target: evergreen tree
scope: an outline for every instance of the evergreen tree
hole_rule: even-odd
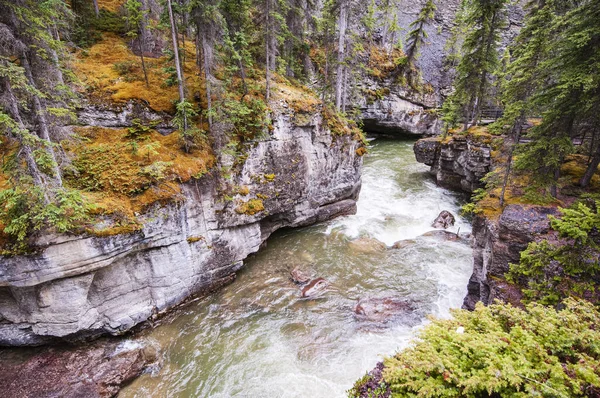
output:
[[[419,78],[419,73],[416,64],[419,54],[420,48],[428,37],[425,27],[435,16],[435,12],[437,8],[433,0],[427,0],[423,7],[421,9],[416,20],[411,23],[410,26],[411,30],[407,38],[407,43],[405,52],[406,56],[405,63],[402,70],[409,84],[416,89]]]
[[[521,137],[523,126],[528,116],[535,116],[539,111],[534,105],[531,100],[532,95],[540,89],[548,79],[547,72],[539,67],[547,58],[552,49],[551,35],[556,16],[555,0],[530,0],[526,6],[527,14],[524,26],[511,46],[512,58],[502,84],[502,101],[504,105],[504,116],[496,122],[494,128],[501,129],[508,125],[509,130],[508,134],[511,141],[500,200],[500,206],[504,205],[505,193],[511,171],[514,150]]]
[[[499,29],[504,26],[506,18],[505,11],[507,0],[466,0],[464,4],[465,10],[464,20],[468,32],[463,45],[463,52],[461,60],[457,68],[457,77],[454,84],[455,90],[445,106],[446,120],[455,122],[462,117],[465,131],[471,125],[475,125],[478,121],[482,108],[489,99],[488,90],[490,86],[492,76],[498,66],[498,54],[497,50],[499,38]]]
[[[125,20],[128,26],[127,36],[131,38],[131,46],[133,50],[135,39],[138,39],[138,43],[142,68],[146,85],[149,86],[148,78],[144,56],[144,35],[142,29],[144,19],[145,20],[147,13],[143,6],[142,1],[138,0],[127,0],[124,5],[124,9],[126,10],[126,15]]]
[[[585,0],[572,5],[562,3],[559,12],[565,12],[556,21],[552,33],[554,40],[552,51],[547,60],[540,64],[539,70],[547,72],[549,77],[544,85],[533,95],[531,100],[536,107],[543,110],[541,124],[533,128],[529,136],[532,141],[523,148],[522,154],[516,164],[518,168],[534,174],[537,188],[550,187],[550,195],[557,197],[557,184],[564,158],[573,151],[572,139],[583,131],[595,127],[600,121],[600,25],[598,21],[600,17],[600,5],[597,1]],[[592,157],[589,167],[580,184],[587,187],[600,162],[600,153]]]

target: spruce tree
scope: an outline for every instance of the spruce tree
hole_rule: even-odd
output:
[[[489,99],[489,89],[492,77],[498,66],[498,53],[499,31],[505,24],[506,19],[505,10],[508,0],[466,0],[464,4],[465,10],[464,22],[468,32],[463,45],[462,56],[461,60],[457,67],[457,75],[454,85],[455,91],[450,97],[445,107],[446,119],[454,122],[460,119],[464,120],[464,130],[468,129],[469,126],[477,124],[482,108]]]
[[[428,37],[425,27],[435,16],[435,12],[437,8],[433,0],[427,0],[423,7],[421,9],[416,20],[411,23],[410,26],[411,30],[407,38],[406,52],[406,58],[405,63],[402,69],[403,73],[407,80],[410,86],[416,89],[419,78],[419,73],[416,64],[419,54],[420,48]]]
[[[546,61],[541,64],[539,70],[547,72],[549,77],[544,85],[532,97],[533,104],[543,110],[541,124],[535,126],[529,134],[531,142],[525,146],[517,163],[518,168],[534,174],[538,188],[550,188],[550,195],[557,197],[557,184],[565,157],[573,151],[573,137],[580,135],[585,130],[597,125],[600,121],[600,23],[600,4],[593,0],[586,0],[572,5],[561,3],[559,12],[564,12],[557,20],[552,31],[553,42],[552,51]],[[593,157],[581,182],[583,186],[588,185],[600,162],[600,153]]]
[[[494,129],[502,129],[508,127],[508,136],[512,142],[509,151],[500,199],[500,206],[504,205],[505,194],[512,167],[514,149],[519,142],[521,137],[523,126],[528,116],[537,116],[540,110],[535,107],[531,100],[532,95],[540,89],[548,79],[547,72],[539,67],[547,58],[552,49],[551,33],[556,16],[555,0],[530,0],[526,6],[527,14],[524,26],[510,48],[512,59],[505,74],[505,78],[502,84],[502,101],[504,105],[504,114],[495,124]]]

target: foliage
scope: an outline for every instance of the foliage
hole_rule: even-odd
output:
[[[511,264],[507,279],[524,287],[524,292],[528,300],[535,300],[545,304],[558,304],[566,297],[574,295],[598,302],[597,287],[600,283],[600,202],[590,203],[578,202],[570,208],[560,209],[563,217],[557,218],[550,216],[552,229],[557,231],[562,241],[552,243],[547,240],[530,243],[526,250],[522,252],[519,264]]]
[[[78,228],[89,219],[87,212],[89,206],[78,191],[70,189],[60,189],[53,192],[54,200],[48,203],[44,196],[44,191],[40,188],[32,185],[30,181],[23,180],[13,187],[0,191],[0,221],[5,227],[3,232],[21,242],[37,231],[47,228],[53,229],[60,233],[69,232]]]
[[[468,33],[464,40],[462,56],[457,67],[457,76],[454,83],[455,91],[446,101],[443,107],[444,118],[449,127],[453,127],[460,120],[464,120],[465,130],[472,124],[477,124],[482,106],[489,100],[489,89],[491,82],[491,78],[499,66],[497,50],[500,29],[504,26],[506,17],[504,11],[508,0],[467,0],[463,2],[464,14],[461,21]]]
[[[433,0],[427,0],[421,9],[416,20],[410,24],[410,31],[407,38],[406,53],[406,61],[403,70],[408,82],[412,88],[417,89],[420,78],[416,64],[419,54],[420,48],[428,37],[425,27],[435,16],[435,12],[437,8]]]
[[[598,89],[600,83],[600,27],[597,22],[600,17],[600,4],[596,1],[587,0],[579,2],[549,2],[554,8],[555,18],[548,17],[544,27],[553,38],[551,50],[548,54],[542,53],[543,58],[533,73],[548,77],[537,88],[531,96],[530,101],[538,109],[542,109],[542,123],[533,127],[529,135],[531,142],[523,146],[516,164],[517,168],[534,174],[539,186],[544,188],[549,186],[551,195],[557,197],[556,186],[562,164],[567,155],[573,152],[572,139],[586,130],[589,125],[597,124],[600,120],[600,93]],[[590,175],[594,174],[600,160],[600,152],[596,152],[588,170]],[[588,185],[589,181],[582,181],[582,185]]]
[[[563,310],[559,311],[536,304],[531,304],[524,310],[505,304],[495,304],[485,308],[480,302],[474,312],[454,310],[452,320],[435,320],[420,332],[419,339],[412,346],[393,357],[385,360],[384,380],[391,386],[393,396],[412,397],[529,397],[533,396],[550,397],[596,397],[600,390],[600,331],[596,329],[600,321],[600,312],[589,302],[567,299]]]
[[[177,103],[176,107],[177,111],[173,121],[179,132],[182,146],[188,154],[192,150],[201,146],[205,137],[205,133],[193,124],[195,118],[198,114],[193,105],[187,100],[184,100]]]

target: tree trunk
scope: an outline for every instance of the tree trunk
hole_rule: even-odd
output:
[[[171,28],[172,40],[174,51],[174,60],[175,60],[178,83],[180,102],[182,102],[185,100],[184,85],[183,74],[180,60],[175,22],[172,10],[172,5],[171,0],[167,0],[167,4],[170,22]]]
[[[204,68],[206,88],[207,108],[208,115],[209,131],[212,130],[212,100],[211,87],[212,69],[211,63],[212,52],[207,39],[205,31],[203,31],[202,38],[202,45],[204,57]]]
[[[42,190],[44,203],[46,205],[50,204],[49,197],[47,191],[47,186],[44,181],[43,175],[39,169],[33,155],[33,151],[29,145],[25,143],[21,134],[15,134],[20,144],[29,175],[32,177],[34,185],[38,187]],[[8,78],[4,77],[0,77],[0,83],[3,83],[4,92],[5,92],[8,98],[7,107],[7,111],[16,122],[20,131],[27,131],[21,117],[17,106],[18,102],[13,92]]]
[[[347,4],[346,0],[342,0],[340,5],[339,28],[338,55],[338,61],[336,81],[336,99],[335,104],[337,111],[341,111],[342,103],[344,74],[345,54],[345,48],[347,24]]]
[[[518,118],[516,128],[516,133],[513,142],[509,151],[507,163],[506,170],[503,182],[502,189],[500,197],[500,207],[502,208],[504,207],[506,190],[508,183],[512,167],[513,156],[515,148],[519,144],[522,131],[522,128],[525,117],[524,114]]]
[[[271,56],[270,52],[271,43],[271,39],[270,37],[272,33],[270,24],[271,16],[270,18],[271,6],[271,0],[266,0],[266,30],[265,45],[265,49],[266,61],[265,59],[266,67],[266,91],[265,98],[268,105],[270,98],[270,85],[271,75],[270,77],[271,62],[270,58]]]
[[[42,104],[40,98],[35,94],[32,95],[35,116],[39,125],[41,138],[47,142],[47,151],[51,158],[54,177],[58,186],[62,187],[63,183],[60,171],[50,136],[48,123],[46,117],[46,109]],[[23,68],[25,69],[25,73],[30,85],[35,88],[36,86],[28,59],[25,53],[21,58]]]
[[[99,15],[99,9],[98,0],[93,0],[93,3],[96,17],[100,16]]]
[[[584,188],[588,187],[600,164],[600,145],[598,145],[594,154],[591,159],[590,163],[587,168],[583,176],[580,181],[580,186]]]
[[[144,54],[144,49],[145,45],[143,31],[139,36],[139,41],[138,41],[140,53],[141,62],[145,80],[146,86],[149,87],[149,82],[145,63]]]
[[[481,108],[483,102],[485,98],[485,91],[487,83],[488,72],[484,70],[482,74],[479,88],[477,94],[477,98],[473,112],[473,122],[472,126],[478,125],[478,120],[480,116]],[[486,44],[486,48],[484,54],[484,59],[488,58],[491,51],[496,51],[493,47],[494,37],[494,33],[496,29],[496,22],[498,15],[499,10],[493,14],[492,19],[490,23],[490,30],[489,30]]]

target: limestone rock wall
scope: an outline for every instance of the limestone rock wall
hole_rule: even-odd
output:
[[[456,136],[451,139],[445,140],[438,138],[423,139],[415,142],[414,151],[418,161],[431,166],[430,172],[435,178],[438,184],[447,188],[471,193],[477,189],[483,187],[481,180],[492,168],[491,148],[489,144],[479,142],[467,137]]]
[[[518,305],[521,298],[519,290],[505,281],[504,274],[508,272],[510,263],[518,263],[520,259],[520,253],[527,248],[529,243],[544,236],[550,232],[549,215],[558,215],[558,211],[552,207],[534,206],[508,205],[498,219],[490,219],[483,216],[476,216],[473,225],[474,249],[474,257],[473,272],[468,285],[468,293],[463,304],[463,308],[473,310],[477,302],[481,301],[487,305],[498,299]]]
[[[365,127],[370,132],[394,135],[403,134],[426,136],[439,135],[442,130],[442,123],[432,109],[441,107],[444,99],[450,94],[455,70],[447,63],[448,50],[447,43],[451,36],[461,1],[457,0],[436,2],[437,9],[434,20],[425,27],[428,37],[427,42],[421,48],[417,63],[424,82],[430,85],[429,92],[418,92],[400,84],[394,77],[376,79],[363,73],[355,84],[354,96],[350,103],[360,108]],[[500,33],[499,53],[501,54],[508,45],[516,36],[521,28],[524,17],[523,6],[526,1],[520,1],[509,6],[507,12],[508,23]],[[406,37],[411,30],[410,25],[417,17],[423,3],[410,0],[398,0],[397,23],[401,30],[398,41],[406,48]],[[367,93],[385,92],[384,98],[371,99]],[[383,28],[379,28],[375,40],[381,40],[383,36]]]
[[[349,136],[332,136],[324,125],[320,114],[316,113],[304,126],[294,125],[288,115],[280,114],[274,122],[274,129],[267,139],[254,143],[241,170],[226,184],[219,175],[206,176],[183,186],[185,201],[155,208],[143,215],[144,227],[140,232],[112,237],[76,236],[46,236],[38,242],[42,250],[30,256],[0,257],[0,345],[36,345],[60,339],[73,340],[105,334],[121,334],[157,313],[176,306],[190,296],[207,291],[232,280],[248,255],[257,251],[266,238],[278,228],[300,226],[355,212],[360,185],[361,158],[355,153],[359,144]],[[227,185],[247,188],[224,200],[222,189]],[[248,211],[248,202],[262,203],[263,211]]]

